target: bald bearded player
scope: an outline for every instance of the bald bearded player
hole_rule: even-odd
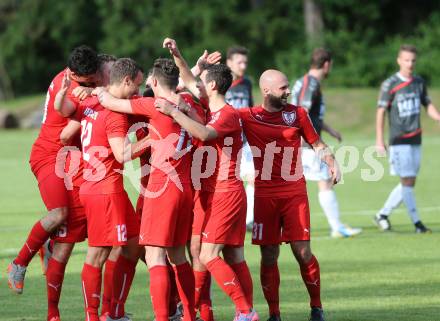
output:
[[[277,70],[267,70],[260,77],[260,87],[263,99],[262,105],[239,110],[242,121],[243,130],[251,147],[256,174],[255,183],[255,199],[252,243],[260,246],[262,257],[260,275],[263,292],[269,307],[269,321],[280,321],[279,296],[280,277],[277,263],[281,242],[289,243],[293,254],[300,266],[301,274],[310,297],[310,321],[325,321],[320,296],[320,273],[318,261],[312,253],[310,245],[310,214],[305,180],[302,171],[301,163],[298,159],[302,138],[311,146],[328,166],[330,175],[334,184],[340,180],[340,173],[333,155],[316,132],[305,109],[286,103],[290,93],[287,77]]]

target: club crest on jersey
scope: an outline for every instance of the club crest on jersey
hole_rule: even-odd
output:
[[[289,112],[283,111],[282,114],[283,121],[289,126],[292,126],[294,122],[296,119],[296,113],[295,111]]]
[[[217,113],[212,114],[212,117],[210,121],[209,120],[209,124],[213,124],[218,120],[220,116],[220,112],[215,112]]]

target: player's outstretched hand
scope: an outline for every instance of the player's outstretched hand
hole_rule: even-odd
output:
[[[71,71],[67,69],[63,77],[60,90],[65,91],[67,91],[71,84]]]
[[[178,57],[181,57],[180,52],[177,46],[177,44],[175,40],[170,38],[165,38],[163,42],[163,48],[165,48],[169,49],[171,55]]]
[[[217,64],[220,63],[222,57],[220,52],[217,51],[210,53],[209,54],[207,50],[205,50],[203,54],[198,58],[197,62],[197,66],[201,72],[203,70],[203,66],[207,64],[209,65],[213,64]]]
[[[173,111],[177,108],[176,107],[174,104],[167,100],[162,98],[156,98],[154,104],[157,110],[166,115],[171,115],[172,111]]]
[[[376,150],[379,156],[386,156],[387,152],[387,148],[386,148],[385,144],[381,143],[376,143]]]
[[[215,51],[215,52],[210,53],[207,58],[207,63],[210,64],[219,64],[221,60],[222,56],[220,52],[219,51]]]
[[[340,182],[341,178],[341,173],[339,167],[339,166],[336,160],[334,160],[333,165],[334,166],[329,167],[329,169],[331,176],[332,181],[334,185],[335,185]]]
[[[332,136],[337,139],[340,144],[342,141],[342,136],[338,131],[334,131],[333,135]]]
[[[92,94],[93,88],[86,87],[82,86],[77,86],[72,92],[73,96],[81,100],[83,100],[90,96]]]

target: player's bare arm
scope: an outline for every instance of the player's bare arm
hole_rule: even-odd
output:
[[[133,114],[133,111],[131,105],[130,100],[117,98],[113,96],[103,87],[98,87],[93,90],[92,94],[97,96],[99,101],[101,105],[107,109],[117,112],[129,114]]]
[[[311,145],[312,146],[314,150],[319,156],[327,165],[329,169],[331,175],[331,179],[333,183],[334,184],[336,184],[340,181],[341,177],[339,166],[335,158],[335,157],[329,147],[320,139]]]
[[[61,87],[55,97],[54,104],[54,109],[60,114],[64,117],[68,117],[70,116],[75,112],[76,108],[75,104],[69,99],[66,96],[66,95],[71,84],[70,73],[70,71],[66,71],[63,78],[62,82]]]
[[[173,118],[178,124],[186,130],[194,137],[203,141],[208,141],[216,138],[218,135],[217,131],[209,125],[206,126],[192,119],[178,108],[174,105],[167,101],[162,99],[156,99],[155,105],[158,111]]]
[[[381,155],[385,155],[386,153],[386,147],[384,139],[384,131],[385,115],[386,111],[385,108],[377,108],[376,117],[376,148],[377,152]]]
[[[163,44],[163,48],[168,48],[171,55],[172,55],[177,66],[179,68],[180,76],[186,88],[197,97],[200,98],[200,93],[199,89],[197,85],[197,79],[192,73],[187,63],[182,56],[175,40],[170,38],[165,38]]]
[[[220,52],[216,51],[208,54],[208,52],[206,49],[203,54],[199,57],[196,63],[196,65],[191,68],[191,73],[195,76],[193,77],[197,77],[201,74],[203,67],[202,67],[204,63],[211,64],[216,64],[220,63],[222,57]],[[179,77],[179,83],[177,87],[177,88],[181,88],[185,87],[185,85],[181,77]]]
[[[150,136],[149,135],[136,142],[132,143],[126,141],[126,143],[124,149],[124,162],[128,162],[129,161],[137,158],[143,154],[151,144]]]
[[[438,122],[440,122],[440,113],[435,106],[431,103],[427,106],[427,113],[429,117]]]
[[[60,135],[60,140],[63,145],[69,145],[71,142],[73,137],[80,131],[81,127],[81,123],[75,120],[70,120],[68,124],[65,126]]]
[[[115,158],[119,163],[123,163],[128,162],[137,157],[141,155],[150,144],[150,137],[148,136],[135,143],[126,143],[126,138],[122,137],[115,137],[109,138],[109,142],[110,146]]]
[[[337,139],[340,144],[342,141],[342,137],[340,133],[333,128],[328,124],[323,121],[322,124],[322,130],[326,132],[333,137]]]

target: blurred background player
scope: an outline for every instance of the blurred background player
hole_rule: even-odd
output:
[[[237,109],[245,107],[253,106],[252,85],[250,79],[246,76],[246,72],[248,64],[248,51],[245,47],[237,46],[228,48],[226,64],[231,70],[233,78],[233,81],[225,96],[225,99],[227,103]],[[252,230],[253,224],[254,185],[254,171],[252,155],[249,145],[245,137],[244,136],[240,170],[240,176],[244,183],[247,199],[247,209],[246,224],[248,230]]]
[[[386,146],[384,140],[384,127],[385,113],[388,112],[389,122],[389,151],[390,173],[400,177],[400,182],[389,195],[383,207],[377,214],[374,220],[380,230],[387,231],[391,230],[391,225],[388,219],[393,210],[403,202],[414,225],[416,233],[426,233],[432,231],[421,222],[416,205],[414,193],[414,187],[420,166],[421,150],[421,137],[420,110],[421,105],[425,106],[429,117],[440,122],[440,115],[428,95],[425,81],[419,76],[413,74],[417,56],[417,49],[411,45],[402,45],[399,50],[397,60],[399,71],[384,81],[381,86],[376,117],[376,145],[378,152],[382,154],[386,154]]]
[[[342,140],[341,134],[324,122],[325,104],[321,90],[320,83],[329,75],[332,65],[332,59],[331,54],[328,50],[321,48],[317,48],[312,53],[310,69],[304,76],[296,81],[292,89],[292,104],[301,106],[307,109],[313,125],[319,136],[324,131],[341,142]],[[319,190],[318,196],[320,205],[326,216],[331,229],[331,236],[336,238],[345,237],[350,237],[359,234],[362,230],[359,228],[352,228],[342,223],[340,219],[339,205],[326,164],[319,158],[308,144],[304,143],[302,147],[302,161],[305,179],[312,181],[317,181]]]

